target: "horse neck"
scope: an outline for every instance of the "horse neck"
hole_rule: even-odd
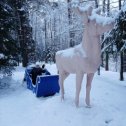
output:
[[[82,42],[82,47],[86,52],[86,54],[90,54],[92,51],[92,55],[93,55],[100,52],[101,50],[101,48],[99,38],[96,39],[96,40],[89,42],[91,41],[85,41],[87,40],[83,41]]]

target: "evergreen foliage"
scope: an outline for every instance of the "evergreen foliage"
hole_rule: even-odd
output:
[[[126,11],[121,10],[116,20],[115,26],[112,31],[111,31],[109,35],[106,36],[103,42],[106,46],[103,51],[109,50],[113,44],[116,45],[117,49],[118,52],[122,51],[126,49]]]
[[[34,46],[35,42],[32,38],[32,27],[30,26],[29,19],[29,15],[28,11],[27,4],[26,0],[13,0],[16,2],[12,3],[14,7],[15,11],[15,15],[17,18],[17,28],[18,40],[20,49],[20,53],[23,66],[26,67],[28,64],[29,63],[33,61],[34,60],[35,44]]]
[[[14,66],[18,65],[20,59],[20,62],[23,62],[23,66],[27,66],[27,64],[34,61],[35,60],[34,58],[35,42],[32,38],[32,27],[30,26],[29,19],[29,15],[28,10],[26,4],[26,0],[12,0],[14,1],[8,0],[1,0],[0,3],[0,72],[8,73],[12,73],[11,72],[14,67]]]
[[[2,71],[6,73],[10,73],[13,68],[13,66],[17,65],[18,48],[18,46],[15,39],[14,40],[13,34],[15,25],[14,21],[15,21],[13,17],[14,17],[14,12],[10,5],[9,6],[7,2],[5,2],[5,3],[1,1],[0,2],[0,71]]]
[[[106,47],[103,50],[103,52],[108,51],[109,51],[109,52],[113,50],[113,48],[110,48],[114,45],[116,46],[116,50],[119,54],[120,52],[120,80],[123,81],[124,79],[123,74],[124,68],[125,70],[124,65],[125,65],[124,62],[124,54],[126,51],[126,10],[122,10],[124,9],[120,10],[120,12],[117,18],[116,17],[116,21],[114,29],[111,31],[109,35],[107,35],[103,42]]]
[[[125,46],[126,42],[126,11],[121,11],[117,20],[116,31],[115,35],[116,33],[115,40],[117,46],[117,50],[119,51],[123,51],[122,50],[126,49],[126,44]]]

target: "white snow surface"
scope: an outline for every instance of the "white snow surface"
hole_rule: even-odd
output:
[[[107,24],[112,24],[110,23],[114,22],[115,19],[110,17],[105,17],[101,15],[97,14],[97,11],[100,11],[98,9],[94,9],[91,16],[89,16],[90,21],[91,20],[94,20],[98,23],[103,25],[103,26]]]
[[[92,108],[86,108],[84,103],[85,91],[85,84],[86,78],[85,80],[86,75],[85,75],[80,96],[80,104],[79,108],[76,108],[74,103],[75,91],[75,75],[71,74],[65,81],[65,99],[62,103],[60,100],[60,94],[56,94],[55,96],[45,98],[41,97],[42,98],[36,98],[34,94],[30,90],[26,89],[26,85],[21,83],[24,75],[24,70],[21,66],[17,68],[12,77],[8,82],[12,85],[7,89],[0,89],[0,126],[126,126],[126,102],[125,98],[126,94],[126,81],[119,81],[119,73],[113,72],[107,72],[101,69],[101,73],[100,77],[96,72],[92,85],[91,98]],[[47,64],[46,66],[49,71],[53,74],[57,73],[56,65],[54,64],[51,65]],[[125,76],[126,79],[126,73]]]
[[[4,58],[4,54],[0,53],[0,59]]]
[[[122,6],[121,10],[126,11],[126,3],[125,1],[123,6]]]

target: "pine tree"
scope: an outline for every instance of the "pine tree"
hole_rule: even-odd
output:
[[[26,0],[15,0],[10,3],[13,5],[15,11],[15,15],[17,23],[17,32],[18,38],[17,42],[18,40],[21,56],[22,62],[24,67],[25,67],[29,64],[28,63],[34,60],[35,46],[35,42],[32,38],[32,28],[29,23],[29,18],[28,9],[26,5],[27,5],[27,4]]]
[[[126,49],[126,45],[125,47],[126,43],[126,10],[121,10],[118,17],[117,17],[114,29],[112,30],[108,36],[104,39],[104,43],[106,43],[106,47],[104,51],[109,49],[113,43],[114,44],[115,44],[117,48],[117,52],[120,53],[120,59],[121,57],[120,63],[121,61],[120,70],[120,80],[124,80],[123,73],[123,68],[124,70],[123,65],[123,57],[124,57],[123,55]]]
[[[8,74],[12,72],[11,71],[13,68],[13,66],[17,65],[18,51],[18,46],[15,40],[15,38],[13,34],[14,32],[15,23],[14,22],[14,13],[12,8],[8,3],[8,1],[2,1],[4,0],[0,1],[0,71],[2,71]]]
[[[119,52],[120,50],[120,60],[121,58],[120,63],[121,61],[120,68],[120,80],[123,81],[124,79],[123,75],[124,65],[124,52],[126,49],[125,44],[126,46],[126,11],[121,11],[119,17],[117,21],[117,27],[118,25],[117,29],[118,27],[118,33],[117,38],[118,38],[116,42],[117,48]]]

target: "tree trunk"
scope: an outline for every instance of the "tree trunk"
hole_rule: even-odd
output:
[[[123,69],[123,52],[120,52],[120,61],[121,59],[120,68],[120,81],[123,81],[124,80],[123,71],[124,67]]]
[[[104,51],[101,55],[101,66],[104,67]],[[105,1],[107,0],[103,0],[103,6],[102,10],[103,8],[103,13],[105,13]],[[103,50],[104,47],[104,43],[102,43],[101,47]],[[101,38],[102,42],[104,38],[104,35],[102,35]]]
[[[102,10],[103,8],[103,13],[105,13],[105,7],[106,5],[105,4],[106,0],[103,0],[103,6]]]
[[[72,14],[71,5],[70,4],[71,0],[67,0],[69,6],[68,7],[68,14],[69,26],[71,26],[72,22]],[[70,40],[70,42],[69,46],[72,47],[75,45],[74,39],[75,33],[74,32],[69,30]]]
[[[121,0],[117,1],[119,2],[119,11],[121,8]]]
[[[110,0],[107,0],[107,14],[109,17],[110,13]]]
[[[98,8],[98,0],[95,0],[95,7]]]
[[[106,51],[106,59],[105,70],[108,71],[109,69],[109,53],[110,52]],[[109,17],[110,11],[110,0],[107,0],[107,14]]]
[[[104,67],[104,51],[101,55],[101,66]]]
[[[109,69],[109,54],[107,50],[106,53],[106,59],[105,70],[108,71]]]
[[[124,80],[123,71],[124,67],[123,69],[123,52],[120,52],[120,81],[123,81]],[[121,8],[121,0],[119,0],[119,11]]]
[[[45,23],[45,53],[47,49],[47,28],[46,25],[47,23],[46,23],[46,19],[44,20],[44,23]],[[47,63],[47,59],[45,55],[45,61]],[[46,54],[45,54],[46,55]]]

